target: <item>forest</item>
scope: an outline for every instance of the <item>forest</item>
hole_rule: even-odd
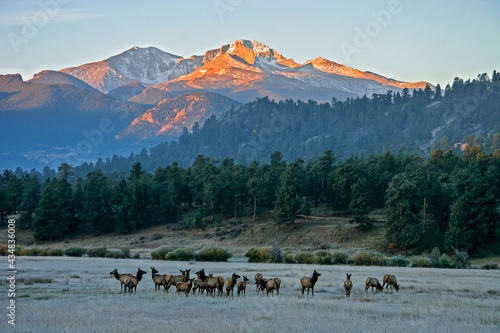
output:
[[[112,156],[99,160],[95,163],[84,163],[73,171],[81,178],[94,169],[100,169],[104,172],[125,175],[135,162],[140,162],[145,170],[153,171],[160,165],[168,165],[175,161],[182,167],[190,166],[198,154],[219,159],[232,158],[238,164],[249,164],[254,161],[261,163],[269,163],[271,154],[280,150],[285,161],[290,162],[300,157],[308,162],[330,148],[341,161],[353,155],[367,158],[371,155],[383,154],[387,150],[395,152],[402,150],[407,154],[428,156],[437,149],[444,151],[467,144],[471,146],[480,145],[485,152],[492,152],[500,148],[500,73],[494,71],[491,78],[485,73],[472,80],[456,79],[442,90],[438,84],[434,90],[429,88],[410,91],[405,89],[400,92],[389,91],[385,94],[379,94],[341,101],[334,99],[329,103],[320,103],[311,100],[306,102],[288,100],[276,102],[267,98],[261,98],[224,113],[217,119],[214,115],[202,125],[195,123],[191,129],[185,128],[182,135],[175,141],[161,143],[148,150],[144,149],[139,153],[128,156]]]
[[[196,156],[193,163],[185,169],[176,162],[147,172],[139,162],[135,162],[124,178],[98,169],[91,170],[83,177],[76,177],[72,165],[62,164],[57,171],[46,168],[42,171],[4,170],[0,178],[0,216],[3,224],[9,214],[20,214],[19,226],[33,229],[35,238],[42,240],[61,239],[74,232],[95,235],[112,232],[124,234],[161,224],[180,223],[186,227],[203,229],[206,223],[220,221],[224,218],[236,218],[247,217],[248,222],[264,218],[269,222],[293,226],[295,220],[311,214],[312,207],[325,204],[332,213],[349,214],[358,229],[369,230],[373,221],[368,214],[373,210],[383,208],[386,213],[387,232],[386,237],[392,247],[410,248],[416,245],[426,232],[432,235],[432,246],[476,252],[494,239],[500,195],[500,151],[486,153],[478,146],[467,146],[461,155],[448,151],[435,150],[429,158],[387,151],[383,154],[367,157],[352,156],[340,161],[330,149],[306,163],[301,157],[287,163],[280,151],[271,154],[269,163],[237,164],[232,158],[218,159],[201,155]]]

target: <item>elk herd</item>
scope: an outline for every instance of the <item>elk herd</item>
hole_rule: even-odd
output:
[[[231,277],[225,279],[219,275],[215,277],[211,274],[207,275],[203,269],[195,273],[198,279],[190,278],[191,269],[180,270],[181,275],[159,274],[155,267],[151,267],[152,280],[155,286],[155,292],[160,292],[162,285],[166,293],[174,285],[177,293],[184,293],[187,297],[190,292],[201,294],[220,295],[233,296],[235,287],[237,291],[237,295],[246,295],[246,289],[249,278],[233,273]],[[136,275],[130,274],[119,274],[116,268],[111,273],[120,283],[120,292],[136,292],[137,286],[147,272],[138,268]],[[278,296],[280,292],[281,280],[278,278],[264,278],[261,273],[257,273],[254,277],[257,293],[264,293],[274,295],[274,290]],[[383,283],[382,286],[378,279],[373,277],[367,277],[365,281],[365,292],[368,292],[370,287],[378,292],[383,291],[384,285],[387,291],[390,287],[398,292],[400,286],[397,282],[396,276],[385,274],[382,279]],[[300,280],[303,295],[306,288],[308,296],[310,291],[314,296],[314,287],[321,274],[315,270],[311,276],[303,276]],[[351,279],[352,274],[346,273],[346,279],[343,285],[345,291],[346,297],[349,297],[353,286]],[[243,281],[236,281],[242,277]]]

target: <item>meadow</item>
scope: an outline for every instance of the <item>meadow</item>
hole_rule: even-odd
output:
[[[498,332],[500,328],[500,270],[477,270],[329,265],[252,264],[234,261],[227,263],[174,262],[124,259],[53,257],[18,257],[16,263],[18,271],[16,284],[16,327],[8,325],[5,316],[0,323],[1,331],[28,332],[134,332],[138,331],[157,332],[161,331],[178,332],[337,332]],[[180,274],[179,269],[191,269],[191,276],[200,269],[228,278],[233,272],[251,278],[245,296],[221,297],[175,294],[173,287],[168,293],[163,292],[155,293],[151,275],[151,266],[155,266],[161,274]],[[108,273],[117,268],[119,273],[136,273],[138,267],[148,272],[140,283],[135,294],[120,293],[120,283]],[[381,283],[384,273],[395,274],[401,286],[400,291],[364,292],[364,280],[369,276],[378,278]],[[280,295],[272,297],[256,293],[253,278],[256,272],[261,272],[265,278],[278,277],[282,280]],[[316,284],[314,296],[302,296],[299,279],[303,276],[310,276],[315,268],[322,274]],[[343,288],[346,272],[352,273],[353,290],[350,298],[346,298]],[[7,285],[4,278],[0,283],[3,299],[7,292]]]

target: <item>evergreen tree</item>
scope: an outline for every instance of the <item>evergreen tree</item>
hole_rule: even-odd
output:
[[[276,192],[276,199],[274,203],[275,207],[275,212],[278,222],[290,221],[293,224],[297,215],[299,212],[302,205],[302,200],[299,195],[298,182],[295,168],[292,166],[288,166],[281,175],[280,184]]]
[[[422,207],[421,202],[421,198],[419,194],[417,184],[404,173],[395,176],[391,181],[388,188],[386,205],[387,211],[387,225],[388,223],[387,237],[389,241],[393,242],[396,247],[409,247],[415,245],[419,240],[424,230],[420,217],[420,212]]]

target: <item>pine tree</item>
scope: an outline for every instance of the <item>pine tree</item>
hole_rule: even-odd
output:
[[[275,207],[275,213],[278,221],[281,222],[289,221],[293,224],[297,215],[299,212],[302,204],[302,200],[299,195],[298,181],[295,169],[293,166],[288,166],[281,176],[280,183],[276,191],[276,199],[274,203]]]

